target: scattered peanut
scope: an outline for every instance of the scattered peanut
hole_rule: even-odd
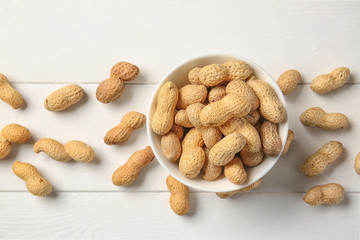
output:
[[[70,157],[76,161],[83,162],[90,162],[94,160],[95,156],[94,150],[89,146],[83,142],[77,140],[74,140],[67,142],[64,146],[65,151]]]
[[[244,150],[241,150],[240,155],[242,162],[245,166],[250,167],[254,167],[260,164],[262,161],[264,157],[264,153],[262,150],[258,152],[248,152]]]
[[[172,209],[177,215],[183,215],[187,214],[190,208],[189,192],[189,188],[183,184],[176,180],[176,179],[169,175],[166,180],[167,187],[171,194],[170,197],[169,202]]]
[[[346,116],[344,114],[340,113],[326,113],[322,108],[318,107],[314,107],[309,109],[302,113],[300,117],[300,121],[305,125],[308,126],[317,127],[330,130],[347,128],[348,126],[348,120]]]
[[[119,125],[109,130],[106,134],[104,138],[104,142],[109,145],[126,143],[125,142],[130,138],[133,131],[134,130],[140,128],[145,124],[146,120],[146,116],[143,114],[138,112],[132,111],[124,115]]]
[[[7,140],[8,142],[21,144],[29,141],[31,137],[30,131],[26,128],[18,124],[9,124],[5,126],[4,126],[1,131],[1,136]]]
[[[315,153],[306,159],[302,166],[302,172],[305,176],[309,176],[310,177],[315,176],[323,172],[328,165],[332,163],[340,157],[343,151],[342,143],[341,143],[337,141],[330,141],[324,145]]]
[[[226,87],[224,86],[215,86],[209,91],[208,95],[208,99],[209,103],[210,103],[221,100],[222,98],[226,96]]]
[[[315,186],[309,189],[307,193],[304,196],[303,200],[308,204],[314,206],[316,206],[324,204],[338,204],[342,202],[344,198],[344,189],[341,185],[334,183],[330,183],[328,184]]]
[[[193,126],[193,125],[189,119],[185,109],[181,109],[183,110],[179,110],[175,115],[175,123],[183,127],[190,128],[194,127]]]
[[[26,182],[26,186],[29,192],[37,196],[41,196],[43,197],[51,193],[52,189],[52,185],[51,184],[48,180],[41,176],[37,169],[32,165],[28,163],[24,163],[17,161],[15,161],[12,168],[15,175],[22,179]]]
[[[84,94],[84,90],[80,86],[76,85],[73,84],[59,89],[50,94],[46,99],[44,103],[44,107],[48,110],[57,112],[62,111],[70,107],[80,101]]]
[[[30,131],[26,128],[20,125],[16,124],[9,124],[2,128],[0,136],[0,159],[3,159],[7,157],[10,153],[12,148],[11,145],[12,143],[16,143],[20,144],[25,143],[29,141],[31,137]]]
[[[179,162],[179,168],[182,175],[188,178],[195,178],[200,172],[204,164],[205,160],[205,154],[202,148],[204,144],[203,138],[198,130],[193,127],[185,136],[182,143],[182,153]]]
[[[125,87],[124,81],[122,79],[114,78],[108,78],[100,83],[96,91],[96,99],[102,103],[108,103],[112,102],[116,100],[123,94]]]
[[[38,153],[43,152],[45,153],[54,160],[66,162],[71,160],[72,159],[65,151],[64,145],[57,141],[57,140],[49,138],[42,138],[35,143],[34,148],[34,152],[38,154]]]
[[[284,95],[286,95],[292,92],[296,87],[301,77],[300,73],[296,70],[290,69],[292,70],[288,70],[281,74],[279,78],[278,79],[277,83],[279,86]]]
[[[245,82],[241,80],[234,80],[230,82],[229,82],[227,86],[226,87],[226,93],[229,94],[231,93],[240,95],[242,97],[246,98],[250,102],[252,111],[257,109],[258,108],[260,103],[258,98],[255,94],[251,87]]]
[[[256,95],[259,99],[260,105],[259,109],[260,113],[265,119],[274,123],[280,123],[284,121],[286,117],[286,109],[278,98],[276,93],[270,85],[264,81],[257,79],[248,79],[247,84],[252,88]]]
[[[262,181],[262,178],[260,179],[246,187],[241,189],[229,192],[216,193],[216,195],[220,198],[225,199],[230,197],[237,193],[242,193],[249,192],[255,189],[259,186]]]
[[[209,104],[205,106],[202,110],[200,114],[200,120],[202,124],[206,127],[214,127],[219,126],[223,124],[231,118],[236,117],[241,117],[246,115],[250,112],[251,104],[247,99],[240,96],[236,94],[229,94],[220,100]]]
[[[176,162],[179,158],[181,154],[181,144],[179,139],[177,135],[171,131],[161,137],[161,148],[163,155],[164,153],[165,158],[171,162]]]
[[[222,137],[222,134],[218,127],[206,127],[201,123],[200,118],[200,113],[204,106],[202,103],[196,103],[192,104],[186,108],[186,113],[190,121],[195,128],[199,131],[202,136],[204,143],[209,149],[213,147]]]
[[[236,157],[224,166],[224,174],[232,183],[240,185],[245,183],[247,179],[247,174],[242,163],[240,158],[236,156]]]
[[[341,87],[342,86],[347,82],[350,76],[350,71],[348,68],[344,67],[338,67],[328,74],[321,75],[314,78],[311,83],[310,86],[313,91],[317,93],[322,94],[329,92]]]
[[[11,148],[11,143],[6,140],[5,138],[0,135],[0,159],[3,159],[9,155],[11,151],[12,147]]]
[[[160,135],[164,135],[169,132],[173,124],[174,114],[175,109],[178,99],[178,89],[176,85],[172,82],[166,82],[160,89],[158,94],[157,105],[156,109],[152,117],[151,125],[152,129],[156,134]]]
[[[288,132],[287,139],[283,150],[281,155],[283,156],[284,155],[287,153],[293,140],[294,140],[295,135],[293,131],[289,129]]]
[[[209,161],[213,164],[217,166],[222,166],[228,163],[233,159],[234,159],[236,153],[237,153],[245,146],[246,142],[246,140],[241,133],[237,132],[235,132],[226,136],[211,148],[209,154]]]
[[[229,80],[233,81],[234,80],[240,80],[244,81],[245,80],[252,74],[252,70],[250,66],[245,62],[240,60],[230,60],[221,65],[227,69],[227,73]]]
[[[259,134],[253,125],[252,125],[243,118],[232,118],[219,127],[221,131],[225,136],[231,133],[236,132],[240,132],[246,140],[246,144],[243,150],[250,152],[259,152],[262,148]]]
[[[275,156],[279,154],[281,150],[282,146],[282,144],[280,136],[278,133],[278,125],[269,121],[264,121],[261,127],[260,132],[260,133],[263,149],[264,154],[270,156]]]
[[[211,181],[215,179],[221,174],[222,170],[222,166],[216,166],[212,164],[209,160],[209,148],[205,147],[204,146],[205,157],[205,161],[202,169],[204,173],[203,172],[202,178],[207,181]]]
[[[205,66],[199,70],[199,81],[204,85],[208,87],[217,85],[222,82],[228,79],[228,77],[227,68],[217,64],[212,64]]]
[[[7,104],[11,105],[13,109],[17,109],[21,107],[23,105],[24,101],[24,100],[21,94],[11,86],[6,76],[0,73],[0,99],[7,103]]]
[[[117,169],[115,171],[112,176],[112,181],[114,185],[121,186],[127,186],[133,184],[136,180],[141,170],[146,166],[153,160],[155,156],[151,148],[152,147],[147,146],[147,147],[132,154],[126,163]]]
[[[111,70],[110,74],[111,78],[115,78],[120,79],[124,81],[131,81],[135,80],[138,76],[140,71],[139,72],[139,68],[135,65],[127,62],[119,62],[112,67]]]
[[[359,152],[356,157],[355,159],[355,163],[354,167],[357,173],[360,174],[360,152]]]
[[[179,89],[179,93],[178,100],[176,107],[178,109],[184,109],[188,107],[190,105],[194,103],[202,103],[207,97],[207,88],[203,85],[189,84]]]

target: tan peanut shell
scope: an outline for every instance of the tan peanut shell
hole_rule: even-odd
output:
[[[183,127],[190,128],[194,127],[193,126],[190,120],[189,119],[185,109],[182,109],[178,111],[175,115],[175,123]]]
[[[257,79],[248,79],[247,83],[253,90],[260,101],[260,105],[259,109],[261,116],[265,118],[265,119],[274,123],[280,123],[284,121],[286,117],[286,110],[285,108],[277,96],[274,90],[269,84],[264,81]]]
[[[330,183],[328,184],[315,186],[309,189],[304,196],[303,199],[307,204],[314,206],[316,206],[324,204],[338,204],[342,202],[344,198],[344,188],[339,184],[334,183]]]
[[[178,100],[176,107],[178,109],[184,109],[190,105],[194,103],[200,103],[204,102],[207,97],[207,88],[203,85],[189,84],[179,89],[179,93]]]
[[[200,80],[199,79],[199,72],[201,69],[200,67],[196,67],[196,68],[191,69],[188,74],[188,79],[191,84],[201,84]]]
[[[229,94],[220,100],[209,104],[205,106],[202,110],[200,114],[200,120],[202,124],[206,127],[214,127],[219,126],[223,124],[230,119],[234,117],[241,117],[246,115],[250,112],[251,104],[247,99],[240,96],[236,94]]]
[[[208,95],[208,99],[209,103],[210,103],[221,100],[222,98],[226,96],[226,87],[224,86],[215,86],[209,91]]]
[[[166,82],[160,89],[158,95],[157,104],[156,109],[152,117],[151,121],[151,125],[152,129],[156,134],[160,135],[164,135],[169,132],[173,124],[174,114],[175,109],[178,99],[178,89],[176,85],[172,82]]]
[[[240,152],[241,149],[245,146],[246,142],[246,140],[241,133],[237,132],[235,132],[226,136],[211,148],[209,154],[209,161],[213,164],[217,166],[222,166],[228,163],[233,159],[234,159],[236,153]]]
[[[245,183],[247,179],[247,174],[242,163],[240,158],[236,156],[236,157],[224,166],[224,173],[225,177],[229,179],[232,183],[240,185]]]
[[[228,79],[227,68],[217,64],[210,64],[200,69],[199,74],[199,81],[204,85],[208,87],[213,86],[215,86],[224,81]]]
[[[306,126],[317,127],[330,130],[339,129],[343,129],[348,127],[348,120],[346,116],[344,114],[340,113],[326,113],[322,108],[318,107],[312,107],[307,110],[301,114],[300,119],[301,122]]]
[[[176,162],[179,158],[181,154],[181,144],[179,139],[178,136],[174,133],[170,131],[170,132],[166,134],[161,137],[161,148],[163,155],[164,153],[165,158],[171,162]]]
[[[176,134],[180,141],[182,141],[184,134],[184,128],[181,126],[177,124],[173,124],[173,125],[170,131]]]
[[[281,74],[279,78],[278,79],[277,83],[279,86],[284,95],[286,95],[292,92],[296,87],[301,77],[300,73],[296,70],[292,69],[290,69]]]
[[[30,131],[26,128],[20,125],[16,124],[9,124],[2,128],[0,135],[0,159],[3,159],[7,157],[10,153],[12,148],[11,144],[14,143],[20,143],[18,144],[24,143],[29,141],[31,137]]]
[[[65,162],[72,160],[72,159],[65,151],[64,145],[57,141],[57,140],[49,138],[42,138],[36,142],[33,148],[34,152],[38,154],[38,153],[43,152],[45,153],[50,157],[55,160]]]
[[[57,112],[62,111],[70,107],[80,101],[84,94],[84,90],[80,86],[76,85],[73,84],[59,89],[50,94],[45,100],[44,103],[44,107],[48,110]]]
[[[200,113],[204,106],[206,106],[201,103],[196,103],[192,104],[186,108],[186,113],[190,121],[195,128],[199,131],[202,136],[204,143],[208,148],[212,148],[217,142],[221,140],[222,136],[222,134],[218,127],[206,127],[201,123],[200,118]]]
[[[166,180],[166,184],[168,189],[171,194],[169,200],[170,206],[174,212],[178,215],[183,215],[187,214],[190,208],[189,192],[189,188],[183,184],[176,180],[176,179],[169,175]]]
[[[205,154],[202,148],[204,144],[203,138],[198,130],[193,127],[185,136],[182,143],[182,153],[179,162],[179,169],[183,176],[190,178],[196,178],[200,172],[204,164],[205,160]]]
[[[260,119],[260,114],[258,110],[257,109],[250,112],[248,112],[250,113],[244,116],[244,117],[251,125],[255,125]]]
[[[259,186],[262,181],[262,178],[260,179],[246,187],[241,189],[229,192],[225,192],[217,193],[215,194],[220,198],[225,199],[230,197],[237,193],[242,193],[249,192],[255,189]]]
[[[9,124],[5,126],[4,126],[1,131],[1,136],[11,143],[18,143],[20,144],[25,143],[29,141],[31,137],[30,131],[25,127],[22,126],[18,124]]]
[[[282,148],[282,144],[280,136],[278,132],[278,125],[269,121],[264,121],[261,127],[260,132],[261,140],[264,154],[268,156],[275,156],[279,154]]]
[[[289,129],[288,132],[287,139],[283,150],[281,155],[283,156],[284,155],[287,153],[293,140],[294,140],[295,135],[293,131]]]
[[[48,180],[41,176],[37,169],[32,165],[28,163],[24,163],[17,161],[15,161],[12,168],[15,175],[22,179],[26,182],[26,186],[29,192],[37,196],[41,196],[43,197],[49,194],[52,190],[52,186],[50,182]]]
[[[0,135],[0,159],[4,159],[5,158],[10,154],[12,147],[11,148],[11,143],[6,140],[5,138]]]
[[[347,82],[350,76],[350,71],[348,68],[344,67],[338,67],[328,74],[321,75],[314,78],[311,83],[310,86],[313,91],[317,93],[322,94],[329,92],[341,87],[342,86]]]
[[[244,81],[245,80],[252,74],[252,70],[250,66],[246,62],[239,60],[230,60],[221,65],[227,69],[227,71],[228,79],[232,81],[236,80],[240,80]]]
[[[262,127],[263,120],[259,121],[254,125],[254,126],[256,130],[260,133],[261,125]]]
[[[244,148],[242,149],[251,152],[258,152],[262,149],[261,140],[259,134],[252,124],[248,123],[245,118],[232,118],[227,121],[227,122],[220,126],[219,127],[220,131],[226,136],[227,135],[234,132],[240,132],[246,140],[246,144]]]
[[[96,99],[102,103],[108,103],[112,102],[116,100],[123,94],[125,87],[124,81],[122,79],[116,78],[110,78],[101,82],[97,88],[96,93]]]
[[[136,180],[141,170],[146,166],[153,160],[155,156],[150,146],[147,146],[147,147],[132,154],[126,163],[117,169],[115,171],[112,176],[112,181],[114,185],[121,186],[127,186],[133,184]]]
[[[135,65],[127,62],[119,62],[112,67],[111,70],[110,74],[111,78],[115,78],[120,79],[124,81],[131,81],[135,80],[138,76],[140,71],[139,72],[139,68]]]
[[[203,173],[202,178],[207,181],[211,181],[217,178],[221,174],[222,170],[222,166],[216,166],[212,164],[209,160],[209,153],[210,149],[206,147],[204,147],[205,156],[206,156],[204,164],[202,169],[203,171]]]
[[[354,166],[355,170],[359,175],[360,173],[360,152],[359,152],[356,157],[355,159],[355,163]],[[0,158],[1,160],[1,156]]]
[[[83,162],[90,162],[94,160],[95,156],[94,150],[89,146],[85,143],[81,141],[76,140],[72,140],[72,141],[67,142],[64,146],[65,151],[70,157],[76,161]]]
[[[104,138],[104,142],[109,145],[117,144],[121,144],[125,142],[130,138],[133,131],[134,130],[140,128],[145,124],[146,120],[146,116],[143,114],[138,112],[132,111],[124,115],[119,125],[109,130],[106,134]]]
[[[310,177],[315,176],[323,172],[328,165],[332,163],[340,157],[343,151],[342,143],[341,143],[337,141],[330,141],[321,147],[317,152],[313,154],[305,160],[302,166],[302,172],[305,176],[309,176]]]
[[[11,105],[13,109],[17,109],[21,107],[23,105],[24,101],[24,100],[21,94],[16,90],[12,87],[5,75],[4,75],[0,73],[0,99],[7,103],[7,104]]]
[[[250,167],[254,167],[260,164],[262,161],[264,157],[264,153],[261,149],[259,152],[248,152],[244,150],[241,150],[240,155],[242,162],[245,166]]]
[[[229,82],[227,86],[226,87],[226,92],[227,94],[234,93],[232,94],[237,94],[242,97],[246,98],[250,102],[252,107],[251,108],[252,111],[257,109],[258,108],[260,103],[258,98],[250,86],[245,82],[241,80],[234,80],[230,82]]]

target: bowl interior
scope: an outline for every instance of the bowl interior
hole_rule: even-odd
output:
[[[222,176],[213,181],[206,181],[201,178],[201,173],[196,179],[189,179],[184,177],[180,172],[178,167],[178,163],[169,162],[164,156],[161,150],[160,144],[161,136],[154,133],[151,129],[151,123],[152,116],[156,108],[158,92],[160,88],[165,82],[170,81],[174,82],[177,86],[179,88],[189,83],[187,77],[190,70],[195,67],[202,67],[209,64],[221,64],[229,60],[238,59],[245,61],[252,67],[254,74],[257,78],[265,81],[273,87],[278,97],[285,107],[286,109],[286,103],[283,95],[279,87],[270,75],[258,65],[250,60],[240,56],[218,55],[212,55],[197,58],[183,63],[171,70],[167,75],[158,85],[154,93],[150,102],[147,120],[147,131],[150,143],[156,157],[163,168],[171,175],[179,181],[188,186],[202,191],[213,192],[225,192],[240,189],[253,183],[262,177],[272,168],[279,158],[281,156],[269,157],[265,157],[263,162],[259,165],[255,167],[246,169],[248,175],[248,179],[246,183],[242,185],[236,185],[232,183],[226,178]],[[283,123],[279,124],[279,132],[283,145],[283,147],[287,137],[288,129],[288,118]]]

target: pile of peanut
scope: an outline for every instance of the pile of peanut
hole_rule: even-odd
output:
[[[178,163],[179,169],[182,175],[188,178],[195,178],[200,175],[204,180],[209,181],[215,180],[223,173],[232,183],[240,185],[246,184],[248,178],[245,167],[254,167],[260,164],[265,156],[276,156],[281,152],[282,144],[278,131],[278,124],[286,120],[286,110],[273,89],[267,82],[256,78],[251,68],[246,62],[239,60],[233,60],[220,64],[213,64],[190,70],[188,75],[189,83],[179,89],[176,84],[170,81],[163,84],[158,93],[157,106],[151,121],[152,131],[161,136],[161,148],[165,158],[174,163]]]
[[[257,78],[248,64],[240,60],[232,60],[220,65],[214,64],[192,69],[188,75],[189,84],[179,89],[173,82],[166,82],[159,90],[156,110],[151,120],[152,131],[161,136],[161,150],[168,161],[178,164],[180,172],[187,178],[195,178],[200,176],[207,181],[213,181],[223,173],[232,183],[241,185],[247,183],[247,174],[246,169],[261,164],[265,156],[277,156],[281,152],[282,144],[278,131],[278,124],[286,120],[286,110],[269,84]],[[75,161],[88,163],[94,161],[95,153],[90,146],[80,140],[73,140],[63,144],[53,138],[42,138],[34,143],[34,153],[43,152],[53,159],[62,162]],[[118,99],[124,91],[125,86],[124,81],[134,81],[139,76],[139,68],[131,63],[120,62],[112,67],[109,78],[100,83],[96,92],[96,98],[103,103],[109,103]],[[126,163],[115,170],[112,176],[113,185],[126,186],[133,184],[144,167],[151,163],[155,156],[151,148],[147,146],[131,155]],[[327,166],[339,158],[343,150],[342,144],[337,141],[330,141],[303,162],[301,171],[305,176],[314,177],[324,172]],[[343,113],[328,113],[317,106],[304,111],[299,120],[306,126],[328,129],[342,129],[348,127],[348,119]],[[123,144],[130,138],[133,131],[144,126],[146,119],[144,114],[133,111],[123,116],[119,125],[115,126],[106,133],[103,140],[106,145]],[[15,161],[13,165],[14,174],[25,181],[28,191],[37,196],[46,196],[52,192],[52,184],[42,176],[32,164]],[[52,92],[44,101],[44,106],[47,110],[57,112],[66,110],[79,102],[84,95],[84,90],[79,85],[70,85]],[[310,205],[335,204],[342,202],[344,195],[344,188],[336,182],[312,187],[304,196],[304,201]],[[32,136],[27,128],[17,124],[8,124],[2,128],[0,135],[0,159],[4,159],[10,154],[13,144],[28,143]],[[349,78],[350,72],[348,68],[340,67],[327,74],[318,76],[311,82],[311,89],[317,93],[323,94],[343,86]],[[170,195],[170,206],[177,215],[186,215],[190,209],[189,188],[169,175],[166,182]],[[0,73],[0,98],[15,109],[23,107],[24,102],[22,95],[12,87],[4,75]],[[291,93],[297,85],[301,77],[297,70],[288,70],[279,77],[278,84],[284,95]],[[236,191],[217,193],[219,198],[228,198],[237,193],[250,191],[258,187],[262,178],[247,187]],[[295,135],[290,129],[282,154],[287,153]],[[355,159],[355,171],[360,174],[360,152]]]

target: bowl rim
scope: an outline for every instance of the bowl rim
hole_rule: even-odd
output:
[[[187,59],[169,70],[164,76],[156,85],[156,87],[151,96],[150,101],[148,105],[146,125],[147,136],[151,147],[157,160],[165,171],[173,177],[178,181],[191,188],[206,192],[219,192],[219,191],[201,187],[202,186],[195,185],[190,181],[185,182],[174,174],[172,172],[160,159],[159,161],[160,156],[159,155],[154,147],[153,141],[151,137],[152,130],[151,125],[151,119],[150,119],[152,103],[156,100],[155,97],[157,95],[160,88],[165,82],[169,81],[168,78],[173,72],[190,62],[206,58],[223,57],[230,57],[238,59],[254,65],[262,71],[269,79],[275,83],[273,87],[277,88],[277,93],[280,93],[280,96],[278,95],[279,100],[281,101],[285,108],[287,113],[286,120],[281,124],[284,124],[285,130],[285,135],[284,139],[286,140],[287,138],[289,127],[289,121],[288,110],[286,102],[284,95],[281,90],[274,78],[261,66],[255,62],[248,58],[235,54],[221,53],[215,54],[209,54],[203,55],[196,57]],[[271,165],[262,173],[260,178],[253,182],[242,185],[239,185],[239,187],[231,191],[239,190],[248,186],[262,178],[271,170],[281,157],[283,150],[285,146],[285,141],[282,145],[282,148],[279,154]],[[224,193],[229,191],[225,190]]]

